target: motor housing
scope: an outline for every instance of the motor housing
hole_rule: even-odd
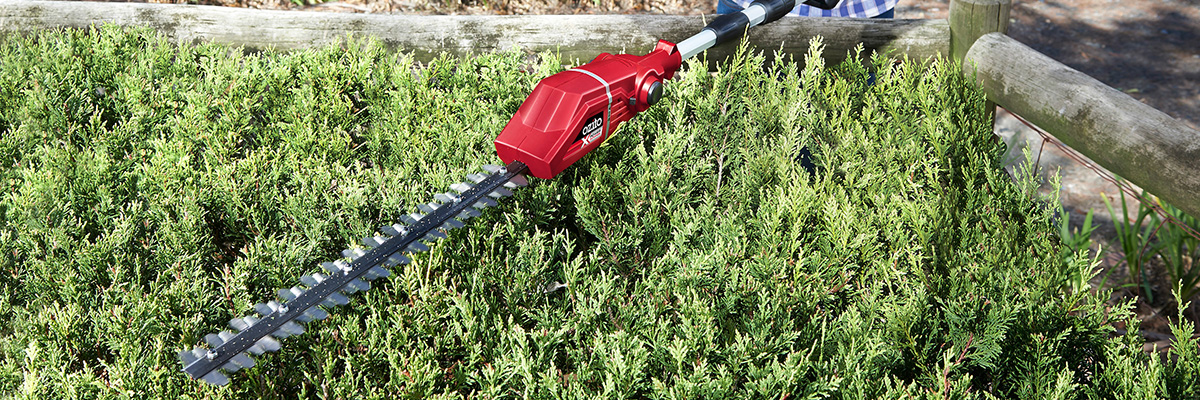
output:
[[[520,161],[528,166],[532,175],[544,179],[551,179],[598,146],[614,132],[619,125],[656,103],[662,96],[663,82],[672,78],[683,60],[674,43],[660,39],[653,51],[641,56],[622,54],[617,55],[602,53],[589,63],[548,77],[539,82],[496,139],[495,144],[499,156],[506,163]]]

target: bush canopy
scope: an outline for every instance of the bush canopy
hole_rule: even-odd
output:
[[[983,93],[946,60],[823,64],[818,41],[803,62],[767,63],[745,48],[714,75],[694,61],[668,87],[666,99],[620,129],[606,144],[552,181],[539,181],[460,229],[320,321],[220,389],[186,379],[175,355],[240,316],[384,224],[392,223],[484,163],[497,163],[491,141],[539,79],[562,69],[554,54],[499,53],[419,64],[368,39],[296,53],[254,53],[207,43],[175,45],[149,30],[101,27],[2,39],[0,53],[0,396],[20,398],[647,398],[662,399],[789,398],[1200,398],[1200,358],[1195,340],[1179,340],[1163,359],[1146,355],[1129,304],[1114,306],[1087,284],[1093,269],[1086,256],[1063,256],[1050,203],[1036,197],[1031,176],[1014,180],[1002,169]],[[568,286],[549,295],[539,289],[552,281]]]

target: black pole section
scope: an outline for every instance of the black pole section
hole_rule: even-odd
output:
[[[749,23],[748,17],[742,12],[725,14],[718,17],[708,24],[703,30],[712,31],[716,36],[716,41],[715,45],[721,44],[733,39],[740,37],[747,28]]]
[[[737,12],[722,15],[716,18],[703,29],[713,32],[716,37],[716,45],[738,38],[746,31],[750,23],[749,17],[743,12]],[[784,16],[795,7],[795,0],[755,0],[750,6],[761,5],[766,11],[765,19],[759,24],[770,23]]]
[[[762,5],[767,10],[765,19],[759,24],[761,25],[769,23],[777,20],[788,14],[791,10],[795,8],[795,0],[756,0],[750,5],[758,4]]]

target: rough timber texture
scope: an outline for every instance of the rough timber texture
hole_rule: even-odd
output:
[[[565,60],[589,60],[601,52],[621,52],[640,53],[650,50],[658,39],[680,41],[700,30],[706,23],[700,16],[619,15],[419,16],[252,10],[221,7],[149,4],[0,0],[0,34],[23,34],[42,29],[60,27],[84,27],[100,23],[123,25],[148,25],[179,41],[211,41],[246,47],[251,50],[267,48],[290,50],[323,45],[348,35],[378,37],[391,47],[413,52],[421,62],[443,52],[459,55],[520,48],[531,51],[559,51]],[[770,52],[776,50],[799,56],[807,52],[809,39],[816,35],[823,36],[828,61],[839,61],[861,41],[867,50],[888,51],[920,59],[938,54],[949,55],[949,24],[943,20],[888,20],[816,18],[786,19],[751,30],[749,40],[756,48]],[[727,45],[708,51],[708,60],[721,60],[733,53],[736,46]]]
[[[1012,0],[950,0],[950,25],[951,35],[950,42],[951,52],[956,60],[962,60],[973,43],[982,35],[994,32],[1007,33]]]
[[[966,55],[963,72],[969,76],[974,74],[991,100],[1046,130],[1060,140],[1103,166],[1194,216],[1200,216],[1200,132],[1173,118],[1129,96],[1030,48],[1003,34],[994,33],[981,36]]]

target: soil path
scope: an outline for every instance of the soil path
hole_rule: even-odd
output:
[[[1014,1],[1011,17],[1009,35],[1043,53],[1126,93],[1195,127],[1200,126],[1200,0],[1144,0],[1135,2],[1111,0],[1040,0],[1036,1]],[[948,2],[943,0],[902,1],[896,17],[905,18],[947,18]]]

